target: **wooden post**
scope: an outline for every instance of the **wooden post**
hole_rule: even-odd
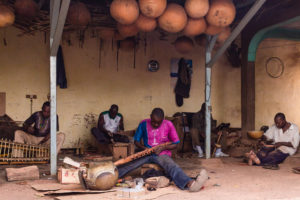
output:
[[[0,92],[0,116],[4,116],[6,112],[6,93],[4,92]]]

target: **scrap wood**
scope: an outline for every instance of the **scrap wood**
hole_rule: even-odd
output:
[[[47,195],[63,195],[80,194],[92,194],[107,193],[117,191],[115,190],[88,190],[78,189],[76,190],[63,190],[51,191],[45,192],[42,194]]]
[[[34,180],[39,179],[39,170],[37,166],[35,165],[33,166],[31,166],[19,168],[7,168],[5,169],[8,182],[9,181],[15,181],[30,180]]]
[[[107,158],[107,156],[103,156],[98,154],[94,155],[92,154],[88,154],[82,158],[84,159],[82,160],[88,160],[97,161],[95,162],[100,161],[112,161],[112,156],[108,156]]]

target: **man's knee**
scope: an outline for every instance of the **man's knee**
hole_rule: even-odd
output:
[[[64,142],[65,138],[65,134],[61,132],[59,132],[56,137],[57,137],[57,141],[61,142],[62,144]]]
[[[167,155],[160,155],[159,157],[158,155],[158,160],[161,166],[162,165],[164,167],[174,167],[178,165],[173,161],[173,159]]]
[[[23,137],[25,133],[21,130],[16,130],[14,134],[14,140],[15,142],[24,143]]]

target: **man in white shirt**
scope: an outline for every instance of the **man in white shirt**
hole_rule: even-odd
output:
[[[250,160],[254,161],[257,165],[261,165],[265,168],[270,169],[278,169],[278,164],[282,163],[289,155],[294,155],[297,150],[299,143],[299,131],[298,126],[294,124],[286,121],[285,115],[282,113],[277,113],[274,118],[275,124],[270,127],[264,135],[267,140],[272,141],[272,145],[268,145],[262,142],[263,147],[256,155],[252,153],[250,156]]]
[[[116,142],[129,143],[129,138],[125,135],[120,134],[123,130],[124,132],[123,116],[119,113],[118,112],[118,106],[114,104],[113,104],[108,111],[106,111],[102,112],[99,116],[98,123],[98,127],[95,127],[91,129],[92,134],[93,134],[99,143],[105,143]]]

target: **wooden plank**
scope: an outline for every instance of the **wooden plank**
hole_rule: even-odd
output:
[[[8,181],[12,181],[29,180],[34,180],[39,179],[39,171],[38,167],[34,165],[34,166],[25,167],[21,168],[7,168],[5,169],[7,178]]]
[[[6,111],[6,93],[4,92],[0,92],[0,116],[1,116],[5,115]]]

